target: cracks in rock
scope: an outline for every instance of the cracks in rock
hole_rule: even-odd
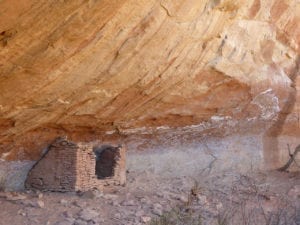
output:
[[[295,88],[295,84],[297,76],[299,76],[300,66],[300,56],[298,56],[295,62],[295,65],[292,72],[291,72],[289,77],[291,81],[291,84],[289,94],[285,103],[282,107],[277,119],[265,133],[263,138],[264,146],[264,158],[266,166],[274,169],[274,166],[278,167],[279,161],[279,142],[278,138],[282,132],[284,127],[285,122],[288,116],[294,107],[296,103],[297,98],[296,100],[297,91]]]
[[[226,43],[227,37],[227,35],[225,35],[225,36],[222,40],[220,45],[217,51],[217,54],[221,56],[222,56],[222,51]]]
[[[218,159],[218,157],[217,157],[213,154],[211,149],[209,147],[205,141],[203,143],[205,148],[204,150],[205,154],[209,155],[213,158],[211,162],[208,165],[208,166],[203,169],[201,173],[202,175],[206,170],[208,174],[208,176],[211,172],[211,171],[213,168],[215,164],[215,163]]]
[[[173,16],[172,16],[169,10],[162,2],[163,1],[160,1],[160,5],[161,7],[166,13],[168,17],[175,17]]]
[[[204,8],[203,13],[206,11],[209,11],[213,9],[219,5],[220,4],[220,0],[209,0],[211,1],[207,2]]]
[[[169,18],[172,18],[174,23],[180,24],[190,22],[192,23],[198,20],[203,16],[206,10],[204,6],[202,12],[201,12],[199,8],[198,13],[192,16],[193,18],[185,19],[187,20],[180,18],[182,17],[176,14],[177,13],[181,10],[177,10],[177,12],[173,12],[175,15],[172,14],[166,5],[164,5],[163,0],[161,0],[159,4],[160,4],[160,6]],[[196,7],[197,7],[196,3],[195,6]],[[185,15],[189,15],[191,14],[187,14]]]
[[[226,34],[223,39],[222,39],[220,44],[217,50],[216,51],[215,55],[216,55],[213,59],[207,62],[207,66],[214,68],[216,67],[218,63],[222,60],[223,50],[224,47],[226,43],[227,38],[228,38]],[[210,38],[204,42],[205,44],[205,48],[207,47],[208,43],[214,41],[216,39],[221,39],[221,37],[212,37]]]

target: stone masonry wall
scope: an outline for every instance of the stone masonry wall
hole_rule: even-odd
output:
[[[114,168],[113,175],[114,176],[103,179],[98,179],[95,170],[96,164],[95,155],[93,151],[93,144],[84,144],[80,143],[79,146],[80,151],[77,151],[77,163],[76,167],[77,175],[76,186],[76,190],[87,190],[93,188],[101,189],[105,186],[116,185],[124,185],[126,181],[126,174],[125,155],[126,153],[125,148],[119,147],[115,147],[116,153],[115,157],[116,163]]]
[[[29,173],[26,182],[26,188],[32,188],[44,190],[59,191],[70,191],[74,190],[76,181],[76,153],[79,149],[75,143],[71,142],[61,139],[57,139],[54,143],[50,145],[48,152],[35,164]]]
[[[43,190],[58,191],[84,191],[95,188],[99,189],[103,189],[104,186],[113,185],[124,185],[126,181],[126,165],[125,158],[126,152],[125,148],[119,147],[115,147],[116,153],[115,159],[116,163],[114,169],[113,176],[105,179],[98,179],[95,172],[96,162],[95,154],[93,151],[93,144],[89,143],[81,143],[77,144],[73,142],[62,139],[57,139],[49,148],[48,152],[39,160],[29,173],[26,182],[26,188],[31,188]]]

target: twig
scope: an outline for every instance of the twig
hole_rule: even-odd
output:
[[[288,149],[290,158],[286,164],[278,169],[278,171],[284,172],[285,171],[290,167],[293,162],[295,162],[296,165],[298,165],[296,161],[295,160],[296,157],[298,152],[300,152],[300,145],[298,145],[295,149],[294,153],[292,154],[291,154],[289,145],[288,144]]]

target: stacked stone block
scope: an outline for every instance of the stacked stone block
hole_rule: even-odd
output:
[[[119,185],[124,185],[126,181],[126,150],[121,147],[112,147],[114,150],[114,156],[115,164],[112,176],[104,179],[98,179],[96,173],[96,156],[93,149],[96,146],[91,143],[76,143],[60,138],[50,145],[49,149],[42,158],[42,159],[38,161],[29,173],[26,182],[26,188],[30,188],[42,190],[57,191],[86,191],[94,188],[99,189],[103,189],[104,186]]]

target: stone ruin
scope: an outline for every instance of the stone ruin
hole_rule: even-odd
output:
[[[105,186],[124,185],[126,181],[126,152],[125,148],[119,146],[117,147],[106,145],[101,146],[88,143],[76,143],[60,138],[50,145],[49,149],[37,163],[33,167],[29,173],[25,185],[27,189],[34,189],[65,192],[70,191],[85,191],[96,188],[102,190]]]

